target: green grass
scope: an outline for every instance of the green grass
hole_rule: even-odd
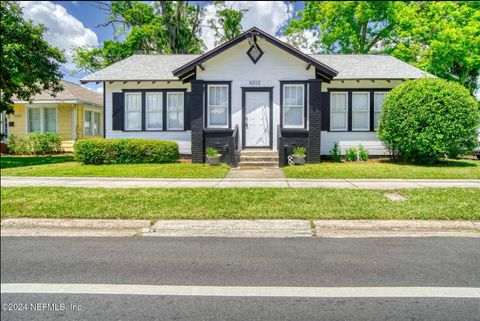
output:
[[[84,165],[74,161],[71,156],[33,156],[29,157],[19,156],[1,156],[1,176],[33,176],[92,177],[129,177],[152,178],[223,178],[228,173],[229,169],[228,165],[212,166],[205,164],[173,163],[175,164],[132,164],[98,165]]]
[[[342,163],[326,162],[301,166],[289,166],[284,168],[284,172],[288,178],[307,178],[311,179],[316,178],[359,178],[380,179],[384,178],[413,179],[480,179],[480,161],[468,160],[453,160],[447,161],[433,165],[418,165],[398,163],[383,159],[381,160],[372,160],[365,162],[346,162]]]
[[[384,191],[374,190],[250,188],[214,189],[203,188],[193,189],[110,189],[88,188],[36,187],[1,188],[1,218],[14,217],[63,218],[158,219],[384,219],[451,219],[474,220],[480,219],[479,205],[480,189],[416,189],[399,191],[408,199],[402,202],[391,201],[384,196]]]
[[[47,165],[60,163],[71,162],[75,159],[72,155],[57,155],[53,156],[0,156],[0,169],[12,168],[33,166],[42,165]]]

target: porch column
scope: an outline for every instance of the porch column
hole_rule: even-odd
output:
[[[320,163],[320,153],[321,131],[321,90],[322,80],[318,79],[311,79],[308,81],[309,89],[309,122],[308,145],[308,163]]]
[[[203,129],[204,91],[204,82],[201,80],[191,80],[191,141],[192,163],[204,163],[204,134]]]

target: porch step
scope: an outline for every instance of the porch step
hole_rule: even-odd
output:
[[[241,151],[241,155],[244,156],[261,156],[274,157],[278,157],[278,153],[277,151],[267,150],[256,150],[246,149]]]
[[[243,153],[240,157],[240,162],[277,162],[278,164],[278,155],[272,156],[267,156],[247,155],[243,155]]]
[[[249,162],[243,161],[242,161],[237,164],[241,167],[278,167],[278,161],[276,162],[263,162],[261,161],[255,162],[247,161]]]
[[[74,145],[74,141],[61,141],[61,146],[60,148],[62,152],[72,152],[74,151],[73,147]]]
[[[278,167],[279,160],[278,153],[279,152],[266,149],[246,149],[241,151],[240,157],[240,161],[238,165],[241,167]]]

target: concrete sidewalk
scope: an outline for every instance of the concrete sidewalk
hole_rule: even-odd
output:
[[[148,220],[60,219],[41,219],[22,218],[18,219],[6,219],[1,221],[1,236],[17,236],[21,237],[42,236],[85,237],[114,237],[137,236],[160,237],[243,237],[254,238],[258,237],[273,238],[314,237],[345,238],[384,237],[416,237],[439,236],[470,237],[480,237],[480,221],[396,220],[281,220],[160,220],[153,223]]]
[[[480,188],[480,179],[290,179],[286,178],[276,179],[270,179],[266,178],[260,179],[251,178],[243,179],[234,179],[230,178],[216,179],[180,179],[158,178],[115,178],[93,177],[36,177],[2,176],[1,181],[1,187],[45,187],[49,186],[66,187],[111,188],[200,188],[204,187],[211,188],[233,188],[237,187],[244,188],[253,187],[272,188],[276,187],[281,188],[332,188],[355,189],[388,189],[425,188],[448,188],[452,187],[465,188]]]

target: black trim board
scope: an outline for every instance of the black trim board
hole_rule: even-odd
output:
[[[205,84],[204,91],[205,89],[204,96],[204,129],[213,129],[228,130],[232,128],[231,112],[232,108],[231,92],[232,84],[231,86],[232,81],[204,81],[204,86]],[[208,86],[210,85],[227,85],[228,87],[228,126],[224,128],[220,127],[208,127]]]
[[[107,83],[103,82],[103,118],[103,129],[102,127],[103,133],[102,137],[106,138],[106,84]]]
[[[273,150],[273,128],[272,124],[273,118],[273,87],[242,87],[242,148],[264,148],[268,147]],[[246,92],[269,92],[269,105],[270,103],[269,110],[270,108],[269,115],[270,119],[269,122],[269,146],[246,146],[246,133],[245,122],[246,112],[245,114],[246,108],[246,99],[245,101]]]
[[[281,41],[256,27],[253,27],[238,36],[211,50],[206,53],[173,71],[173,75],[182,79],[196,69],[197,66],[206,61],[232,47],[246,39],[252,36],[256,36],[261,38],[307,63],[311,64],[313,66],[323,75],[328,79],[333,79],[338,73],[336,70],[326,65],[293,47]]]
[[[280,80],[280,124],[282,129],[293,129],[298,130],[303,128],[284,128],[283,123],[283,89],[284,85],[295,84],[302,84],[304,87],[304,124],[303,129],[308,129],[308,112],[307,108],[308,98],[307,96],[308,92],[307,85],[309,81],[302,80],[284,81]]]

